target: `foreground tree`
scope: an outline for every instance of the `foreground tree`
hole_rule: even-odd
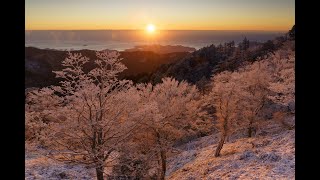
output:
[[[80,54],[71,54],[64,60],[62,64],[65,68],[61,71],[56,71],[57,77],[63,79],[60,86],[46,88],[29,93],[27,97],[28,104],[33,104],[46,110],[48,114],[57,121],[50,121],[46,127],[46,133],[39,138],[45,139],[46,145],[51,151],[49,155],[54,159],[70,163],[81,163],[95,168],[98,180],[104,180],[104,170],[107,162],[112,163],[116,158],[117,152],[131,134],[135,131],[138,126],[136,122],[144,120],[148,114],[148,110],[154,108],[146,103],[142,104],[138,93],[130,81],[117,79],[117,74],[126,69],[124,65],[120,63],[119,54],[115,52],[97,52],[96,68],[87,73],[83,72],[83,65],[90,60]],[[29,118],[35,118],[29,114]],[[41,108],[37,110],[41,113]]]
[[[237,81],[239,77],[239,74],[228,72],[230,71],[225,71],[219,74],[218,74],[213,77],[213,87],[211,93],[207,97],[207,103],[215,108],[215,115],[217,123],[216,126],[220,131],[220,139],[217,147],[215,153],[215,157],[219,156],[224,143],[227,136],[231,135],[236,129],[236,127],[238,124],[237,117],[239,110],[238,103],[240,99],[237,89]]]
[[[189,85],[186,81],[178,82],[177,80],[170,78],[163,78],[161,83],[154,86],[150,84],[141,84],[139,88],[146,102],[154,103],[158,108],[161,118],[154,118],[141,123],[144,129],[143,134],[144,137],[143,144],[149,144],[149,155],[153,158],[155,154],[157,158],[157,179],[163,180],[165,177],[167,165],[167,152],[171,149],[174,142],[178,139],[185,135],[186,132],[185,128],[189,126],[193,121],[196,122],[198,118],[199,113],[201,113],[200,109],[199,94],[198,89],[193,85]]]
[[[259,113],[261,112],[268,99],[269,92],[269,84],[271,81],[271,75],[268,70],[265,62],[258,61],[239,70],[238,73],[240,74],[238,82],[237,81],[238,94],[241,99],[240,103],[238,104],[242,106],[241,116],[245,122],[247,120],[248,132],[247,131],[248,137],[252,137],[253,133],[256,129],[256,125],[258,118]]]

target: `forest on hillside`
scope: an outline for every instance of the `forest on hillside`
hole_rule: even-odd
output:
[[[60,65],[61,69],[52,70],[57,80],[54,84],[44,87],[40,87],[26,91],[25,112],[25,131],[26,152],[74,166],[81,166],[94,171],[89,179],[95,178],[99,180],[125,177],[131,179],[165,179],[172,175],[168,172],[170,160],[174,157],[178,157],[180,147],[200,137],[208,137],[213,134],[218,136],[214,149],[209,153],[217,160],[229,155],[223,152],[231,139],[235,139],[240,145],[246,144],[252,138],[261,138],[266,131],[265,123],[278,124],[285,131],[294,131],[295,125],[294,119],[295,111],[295,34],[294,27],[286,35],[263,43],[255,43],[245,39],[237,46],[232,42],[217,46],[212,45],[190,53],[169,63],[160,65],[149,72],[138,76],[120,76],[127,68],[122,62],[120,53],[113,51],[100,51],[88,57],[78,53],[69,52]],[[48,178],[73,179],[79,175],[53,172]],[[181,171],[186,171],[179,167]]]

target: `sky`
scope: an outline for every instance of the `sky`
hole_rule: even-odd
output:
[[[25,0],[25,30],[96,30],[111,29],[115,30],[126,29],[144,29],[149,24],[154,24],[156,29],[165,30],[261,30],[288,31],[295,23],[295,4],[294,0]]]

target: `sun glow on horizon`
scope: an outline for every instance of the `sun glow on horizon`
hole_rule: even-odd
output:
[[[153,33],[155,30],[156,29],[154,25],[152,24],[148,24],[146,28],[146,31],[149,33]]]

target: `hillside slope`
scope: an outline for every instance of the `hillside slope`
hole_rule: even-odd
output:
[[[245,62],[251,62],[255,61],[259,58],[267,55],[285,46],[290,46],[289,48],[293,49],[295,41],[285,36],[281,36],[263,43],[248,41],[250,40],[245,39],[240,43],[236,46],[233,41],[224,44],[217,45],[219,46],[212,45],[202,48],[196,51],[177,61],[167,64],[162,65],[151,75],[150,80],[154,83],[159,83],[163,77],[172,77],[180,81],[185,80],[191,83],[195,84],[201,80],[208,80],[212,75],[226,70],[230,70],[232,71],[238,68]]]
[[[295,179],[295,130],[288,130],[278,124],[274,124],[274,122],[268,122],[263,129],[263,133],[253,138],[231,138],[230,141],[225,143],[222,153],[220,157],[214,157],[214,151],[217,145],[218,136],[214,135],[204,137],[190,143],[182,147],[181,148],[182,152],[174,156],[169,159],[169,168],[167,174],[168,179],[172,180],[221,179]]]
[[[166,179],[173,180],[223,179],[295,179],[295,130],[289,130],[269,119],[264,125],[262,131],[256,137],[248,138],[244,137],[241,133],[231,137],[225,144],[220,157],[214,157],[214,151],[217,145],[218,139],[218,134],[215,134],[203,137],[177,147],[180,152],[172,155],[168,158],[168,163]],[[26,167],[25,171],[26,179],[30,180],[35,179],[95,179],[95,174],[92,169],[88,169],[80,165],[69,165],[57,162],[35,154],[27,150],[25,163]],[[290,118],[294,122],[294,116]]]
[[[55,74],[51,72],[63,69],[62,68],[61,63],[67,56],[67,51],[54,50],[46,49],[41,49],[30,47],[25,47],[25,84],[26,88],[33,87],[42,87],[52,85],[60,82],[55,78]],[[186,56],[189,52],[176,52],[164,54],[157,54],[153,52],[147,51],[136,51],[132,52],[120,52],[120,58],[123,58],[122,63],[126,65],[128,69],[119,75],[127,79],[131,79],[135,76],[142,74],[148,74],[156,70],[160,65],[168,63],[172,63]],[[85,69],[89,70],[94,68],[94,61],[96,58],[95,51],[91,50],[78,50],[76,51],[70,51],[73,53],[79,53],[90,58],[90,62],[85,65]]]

